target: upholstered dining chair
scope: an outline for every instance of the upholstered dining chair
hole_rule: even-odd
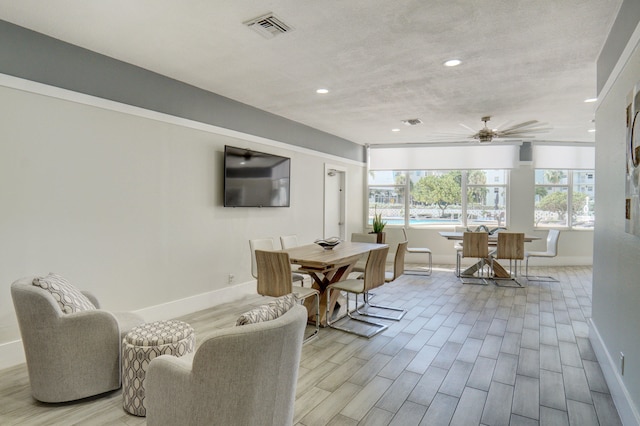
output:
[[[250,249],[251,253],[251,259],[252,275],[256,280],[258,277],[258,270],[256,261],[255,250],[275,251],[276,247],[272,238],[265,238],[263,239],[255,239],[249,240]],[[304,276],[298,273],[294,273],[292,269],[292,280],[295,282],[299,282],[302,286],[304,283]]]
[[[351,293],[355,295],[355,306],[354,311],[361,315],[364,315],[358,308],[358,295],[361,294],[364,296],[367,292],[383,284],[384,284],[386,259],[389,249],[388,245],[371,250],[368,255],[363,279],[348,279],[336,282],[327,287],[327,326],[368,338],[373,336],[385,330],[389,325],[366,320],[360,317],[354,317],[350,309],[349,296]],[[366,325],[367,330],[361,331],[357,327],[351,328],[339,324],[343,319],[331,322],[329,309],[331,297],[333,291],[341,291],[346,293],[347,316],[351,320],[362,323]]]
[[[164,355],[157,357],[150,362],[145,380],[146,385],[147,425],[152,426],[188,425],[192,426],[219,425],[252,425],[271,426],[292,425],[294,420],[295,397],[304,331],[307,320],[307,310],[296,303],[284,313],[276,312],[275,319],[270,312],[281,310],[268,306],[281,301],[275,300],[269,304],[255,308],[251,311],[266,309],[269,319],[259,312],[248,312],[242,315],[243,320],[238,319],[237,326],[214,331],[199,346],[194,354],[178,357]]]
[[[522,285],[518,280],[518,262],[524,260],[524,233],[498,232],[497,247],[495,253],[491,257],[491,267],[495,272],[495,265],[494,260],[509,260],[509,278],[499,278],[494,275],[493,279],[497,286],[522,287]],[[507,281],[513,282],[516,286],[500,284]]]
[[[460,277],[463,284],[476,284],[487,285],[488,281],[484,276],[484,269],[485,259],[487,259],[489,254],[488,245],[488,232],[464,232],[463,237],[463,242],[461,254],[461,258],[473,258],[477,259],[477,263],[473,267],[478,275],[464,275],[460,272]],[[490,270],[488,275],[491,275]]]
[[[315,301],[314,307],[316,320],[315,321],[315,331],[304,340],[307,342],[318,335],[320,322],[320,293],[317,289],[297,286],[292,285],[290,259],[288,253],[279,251],[271,251],[255,250],[256,261],[258,273],[257,284],[257,293],[266,296],[278,297],[293,293],[297,300],[302,301],[310,297],[314,297]]]
[[[423,269],[426,271],[423,274],[421,270],[405,269],[405,274],[427,275],[427,276],[432,274],[433,267],[432,260],[432,253],[431,249],[424,247],[411,247],[407,246],[407,253],[412,254],[424,254],[428,256],[428,267]],[[404,240],[408,241],[407,233],[405,228],[403,226],[402,231],[404,236]]]
[[[560,231],[556,229],[551,229],[548,233],[546,242],[547,246],[546,251],[533,251],[525,252],[525,276],[528,281],[559,282],[558,280],[551,276],[530,276],[528,271],[529,259],[532,257],[542,257],[551,258],[557,256],[557,254]]]
[[[143,319],[136,314],[124,312],[111,312],[101,309],[98,299],[92,293],[78,290],[64,278],[56,274],[50,274],[45,277],[28,277],[17,280],[11,286],[11,293],[23,344],[32,396],[39,401],[49,403],[66,402],[96,395],[120,388],[121,384],[121,342],[125,334],[134,327],[143,323]]]

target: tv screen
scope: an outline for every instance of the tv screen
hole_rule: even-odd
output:
[[[237,147],[225,146],[224,159],[224,207],[290,207],[290,158],[270,154]]]

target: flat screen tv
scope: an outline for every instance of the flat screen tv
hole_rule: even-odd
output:
[[[290,158],[275,155],[231,146],[225,146],[224,157],[224,207],[290,207]]]

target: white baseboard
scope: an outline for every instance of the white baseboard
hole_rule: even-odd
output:
[[[553,258],[531,258],[530,263],[530,267],[547,266],[593,266],[593,258],[590,256],[557,256]],[[454,253],[450,255],[433,255],[433,263],[443,265],[456,265],[456,258]],[[417,257],[420,255],[413,255],[410,257],[407,253],[406,258],[406,263],[425,263],[428,258],[424,255],[421,257]],[[464,264],[470,264],[475,263],[468,259],[463,260]],[[523,269],[524,267],[524,260],[523,262]]]
[[[0,369],[11,367],[15,365],[20,364],[25,362],[25,357],[21,339],[16,341],[7,342],[0,345]]]
[[[143,317],[146,322],[174,318],[216,306],[221,304],[239,300],[247,296],[256,294],[256,286],[255,281],[248,282],[236,285],[157,305],[148,307],[135,311],[135,312]],[[25,362],[25,357],[21,339],[0,344],[0,369],[8,368]]]
[[[239,300],[248,295],[256,294],[256,285],[254,280],[236,285],[172,301],[158,305],[147,307],[134,312],[143,317],[146,322],[156,321],[178,317],[225,303]]]
[[[589,338],[612,396],[615,405],[623,425],[640,425],[640,414],[631,397],[621,377],[618,372],[617,364],[610,355],[592,319],[589,319],[589,330],[590,328]]]

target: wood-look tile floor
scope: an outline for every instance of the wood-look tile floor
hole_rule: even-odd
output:
[[[361,338],[338,330],[322,328],[317,338],[303,347],[296,397],[295,424],[307,426],[326,425],[617,425],[621,423],[588,338],[588,319],[591,314],[591,267],[559,267],[533,271],[558,277],[561,283],[525,282],[526,288],[462,285],[450,266],[436,267],[431,277],[406,275],[376,291],[375,302],[407,308],[408,313],[400,322],[392,322],[386,331],[370,339]],[[31,399],[25,364],[0,371],[0,425],[145,424],[145,420],[125,413],[121,406],[121,390],[68,404],[42,404]],[[265,301],[259,295],[247,299],[181,317],[195,328],[198,344],[215,329],[232,326],[240,313]]]

